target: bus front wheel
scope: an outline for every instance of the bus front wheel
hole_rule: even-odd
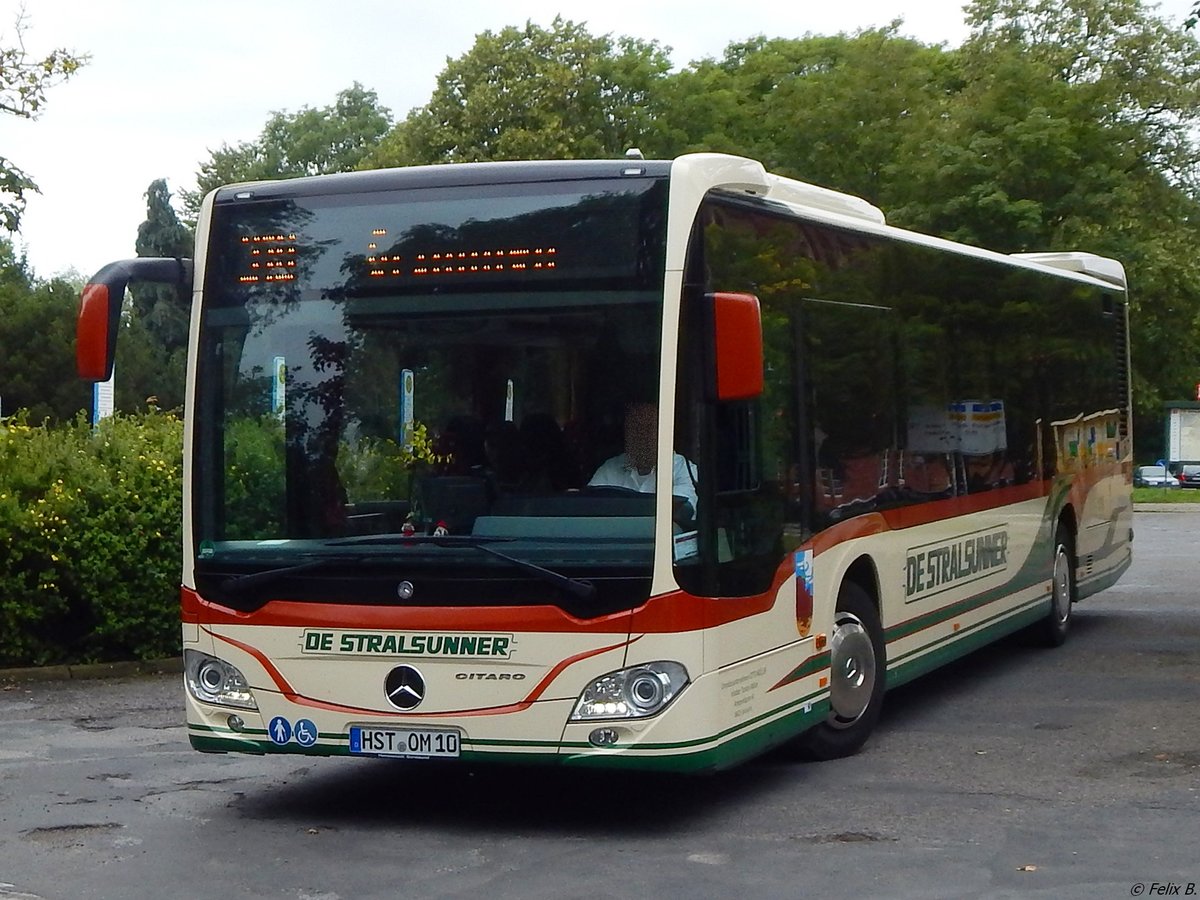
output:
[[[801,736],[799,747],[801,754],[809,759],[826,760],[853,755],[865,744],[880,715],[886,674],[886,656],[882,629],[877,608],[867,592],[854,582],[845,582],[840,589],[833,629],[829,639],[830,662],[830,713],[826,720]]]

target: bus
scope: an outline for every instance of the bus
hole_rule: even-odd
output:
[[[1017,630],[1055,646],[1067,638],[1074,603],[1114,583],[1130,564],[1132,539],[1130,401],[1125,276],[1120,262],[1083,252],[1004,255],[893,227],[880,210],[857,198],[768,173],[759,162],[719,153],[675,158],[481,163],[370,171],[221,187],[203,200],[194,260],[136,259],[106,265],[84,289],[77,329],[80,376],[97,381],[110,375],[125,285],[136,280],[174,284],[192,296],[184,440],[184,535],[181,601],[187,732],[195,750],[513,762],[696,772],[724,769],[784,743],[815,760],[850,756],[868,741],[886,691]]]

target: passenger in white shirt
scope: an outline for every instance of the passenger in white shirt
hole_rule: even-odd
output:
[[[602,463],[588,483],[588,487],[618,487],[651,494],[656,490],[656,465],[658,413],[655,404],[632,404],[627,411],[624,426],[624,452]],[[679,453],[673,453],[672,480],[672,495],[685,499],[690,506],[682,518],[691,518],[695,513],[697,502],[696,486],[698,479],[696,467]]]

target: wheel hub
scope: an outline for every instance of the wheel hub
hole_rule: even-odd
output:
[[[846,727],[854,723],[865,711],[871,701],[875,680],[876,660],[874,647],[862,622],[855,616],[841,613],[830,642],[831,664],[831,680],[830,695],[832,711],[831,723],[838,727]]]

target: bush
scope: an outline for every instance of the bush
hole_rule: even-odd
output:
[[[177,417],[153,411],[140,415],[112,417],[93,429],[82,416],[62,427],[30,426],[22,416],[0,420],[0,533],[7,551],[0,555],[0,666],[153,658],[177,654],[179,637],[178,592],[181,552],[181,469],[182,423]]]
[[[0,420],[0,628],[0,667],[156,658],[178,654],[181,552],[182,422],[176,416],[153,410],[137,415],[118,414],[93,429],[82,415],[68,424],[31,426],[24,415]],[[225,440],[230,535],[239,538],[271,537],[281,533],[285,511],[283,428],[274,416],[230,421]],[[365,439],[341,452],[339,465],[351,501],[407,495],[412,468],[440,461],[423,426],[416,427],[411,450],[390,441]]]

